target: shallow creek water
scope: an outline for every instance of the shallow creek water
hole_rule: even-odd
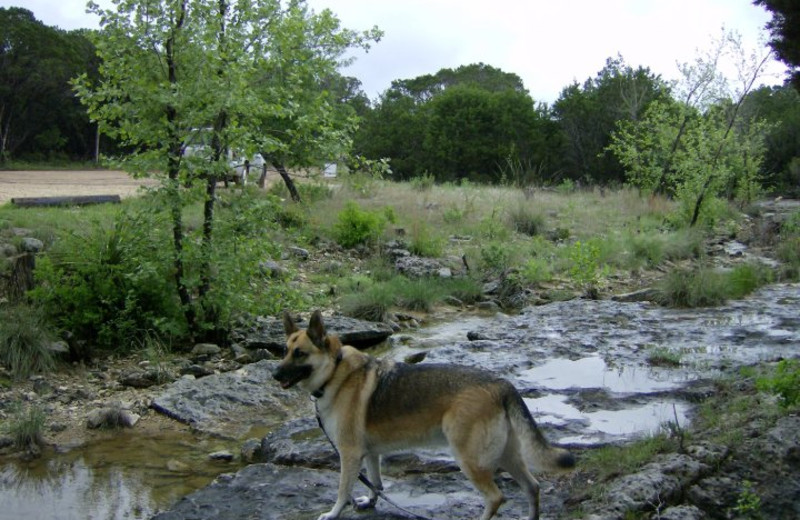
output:
[[[515,316],[466,316],[395,336],[382,354],[398,359],[425,351],[428,361],[469,364],[489,368],[510,379],[519,388],[538,423],[552,440],[569,445],[591,445],[622,441],[656,430],[666,421],[688,422],[691,408],[681,391],[697,380],[711,378],[742,365],[800,355],[800,285],[778,285],[764,289],[751,298],[714,309],[667,310],[649,304],[578,300],[530,308]],[[237,454],[239,441],[224,441],[182,430],[143,434],[137,430],[123,432],[111,439],[61,453],[52,454],[30,463],[7,462],[0,466],[0,519],[143,519],[168,506],[182,496],[209,483],[218,474],[237,470],[237,464],[209,461],[208,453],[225,448]],[[681,364],[670,367],[652,367],[647,361],[655,349],[676,354]]]

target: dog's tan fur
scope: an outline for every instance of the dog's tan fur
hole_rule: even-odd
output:
[[[528,462],[543,470],[564,470],[574,466],[574,459],[567,451],[550,446],[537,427],[519,394],[509,382],[484,371],[458,366],[429,364],[411,365],[376,359],[349,346],[343,346],[337,337],[326,333],[321,314],[317,311],[312,315],[308,329],[300,331],[289,314],[284,314],[284,324],[287,335],[287,353],[273,374],[285,389],[296,384],[317,397],[316,405],[323,427],[340,454],[341,472],[337,501],[330,511],[320,516],[320,520],[336,519],[347,504],[363,461],[367,470],[367,477],[377,489],[381,488],[379,456],[384,453],[410,447],[442,442],[449,444],[459,466],[484,497],[485,507],[481,520],[490,520],[501,504],[504,497],[494,481],[494,474],[499,469],[507,471],[521,486],[530,504],[529,520],[539,519],[539,485],[528,469]],[[356,506],[373,507],[378,495],[372,490],[370,496],[357,499]]]

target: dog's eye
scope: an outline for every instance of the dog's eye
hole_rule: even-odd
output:
[[[297,349],[293,351],[292,356],[294,359],[301,359],[307,356],[307,353],[299,349]]]

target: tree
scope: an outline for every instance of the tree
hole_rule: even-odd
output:
[[[747,53],[741,45],[741,39],[734,33],[726,33],[716,43],[710,59],[697,59],[698,67],[683,66],[684,83],[676,90],[682,93],[681,100],[652,103],[640,121],[620,121],[609,148],[624,166],[630,182],[648,192],[668,192],[682,202],[687,222],[692,226],[698,223],[707,202],[721,195],[748,200],[754,196],[759,184],[758,179],[763,151],[764,124],[757,120],[745,120],[741,117],[741,108],[769,58],[769,54]],[[718,57],[728,52],[737,58],[738,84],[733,90],[723,90],[726,84],[719,76],[717,67]],[[709,105],[710,100],[718,98],[724,91],[728,96]]]
[[[278,33],[269,41],[268,58],[260,62],[254,82],[258,95],[270,100],[269,104],[262,105],[256,115],[257,131],[252,138],[262,156],[275,167],[283,179],[293,199],[299,202],[300,196],[287,171],[287,167],[306,167],[323,163],[342,156],[349,149],[357,121],[355,111],[347,102],[350,96],[357,97],[360,90],[357,85],[339,75],[337,68],[348,62],[341,57],[352,47],[369,48],[370,42],[379,40],[382,34],[377,28],[361,33],[341,28],[339,20],[328,10],[312,15],[302,2],[290,4],[282,15],[284,24],[295,29]],[[298,61],[302,62],[302,67],[297,66]]]
[[[610,137],[618,121],[637,121],[652,101],[668,97],[668,89],[660,77],[651,73],[649,69],[641,67],[635,69],[625,63],[622,57],[607,60],[605,67],[593,78],[587,79],[583,85],[575,83],[565,88],[553,106],[554,116],[558,121],[564,136],[565,148],[562,165],[571,179],[603,183],[624,181],[619,164],[614,157],[603,152],[610,142]]]
[[[755,0],[753,4],[763,6],[772,13],[772,20],[765,25],[771,34],[770,44],[779,59],[789,67],[791,81],[795,88],[800,91],[800,4],[794,0]]]
[[[547,126],[545,111],[538,111],[518,76],[479,62],[454,69],[443,69],[435,74],[394,81],[375,107],[365,116],[363,124],[356,136],[354,149],[370,159],[390,158],[395,178],[407,179],[427,173],[433,174],[438,180],[470,178],[496,181],[500,179],[502,169],[509,159],[517,163],[542,163],[549,152],[543,145],[545,138],[534,138],[541,126]]]
[[[278,0],[231,2],[227,0],[115,0],[115,9],[105,10],[94,4],[90,9],[101,17],[101,29],[94,42],[103,61],[97,83],[84,76],[76,82],[77,91],[103,132],[118,139],[133,151],[118,162],[134,176],[155,175],[163,181],[160,192],[171,218],[175,285],[190,333],[195,337],[216,331],[221,324],[221,303],[211,296],[225,289],[214,282],[220,271],[214,268],[216,183],[229,169],[228,151],[239,150],[250,153],[268,146],[278,151],[293,141],[291,136],[278,131],[269,132],[268,138],[261,138],[264,120],[281,120],[282,114],[301,114],[307,88],[302,82],[310,73],[309,58],[330,50],[310,37],[336,39],[342,52],[370,37],[341,30],[331,35],[332,25],[317,24],[318,17],[335,20],[328,10],[319,15],[307,11],[302,0],[292,0],[285,6]],[[184,206],[196,199],[198,189],[202,191],[203,223],[199,240],[188,240],[183,218]],[[265,71],[276,71],[284,75],[279,85],[258,84]],[[188,146],[209,136],[207,153],[187,154]],[[283,45],[288,40],[298,45]]]
[[[66,32],[46,26],[35,19],[33,13],[23,8],[0,8],[0,112],[0,160],[27,155],[45,158],[55,154],[87,157],[93,148],[89,120],[70,87],[69,80],[79,73],[95,74],[97,64],[92,46],[82,31]]]

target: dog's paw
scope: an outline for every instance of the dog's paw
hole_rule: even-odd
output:
[[[338,514],[333,512],[334,511],[330,511],[330,512],[320,515],[317,520],[332,520],[337,519],[339,515]]]
[[[354,505],[357,510],[363,510],[370,509],[374,508],[377,502],[377,497],[362,496],[354,498]]]

